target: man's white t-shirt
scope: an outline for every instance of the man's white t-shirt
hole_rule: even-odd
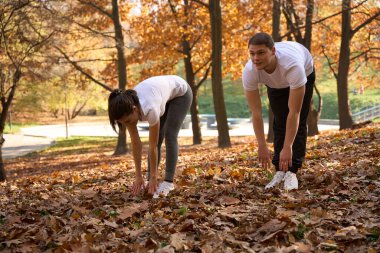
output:
[[[248,91],[257,90],[259,83],[264,84],[272,88],[276,88],[278,89],[290,87],[291,90],[305,85],[307,81],[307,76],[313,72],[313,59],[309,51],[300,43],[287,41],[285,42],[279,42],[275,43],[275,55],[277,59],[277,65],[275,71],[269,75],[265,70],[257,70],[251,60],[248,61],[243,71],[242,78],[244,89]]]
[[[142,121],[148,121],[150,126],[155,125],[159,121],[160,117],[164,114],[166,105],[167,102],[177,97],[182,96],[186,93],[189,86],[185,80],[178,76],[172,75],[167,75],[163,76],[157,76],[149,78],[139,83],[134,89],[137,93],[141,107],[142,111]]]

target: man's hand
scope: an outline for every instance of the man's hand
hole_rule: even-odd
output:
[[[263,146],[258,148],[258,156],[259,162],[261,165],[263,169],[268,169],[270,167],[271,157],[271,153],[267,146]]]
[[[132,188],[132,194],[136,196],[137,195],[142,191],[140,190],[145,190],[144,179],[141,177],[137,177],[134,182]]]
[[[157,179],[154,179],[150,178],[149,183],[147,187],[148,193],[150,195],[152,195],[157,191],[158,185]]]
[[[287,147],[285,145],[280,153],[280,157],[279,166],[280,170],[287,172],[289,167],[292,167],[292,147]]]

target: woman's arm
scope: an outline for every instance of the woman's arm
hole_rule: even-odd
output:
[[[158,165],[158,152],[157,148],[159,136],[160,123],[158,120],[158,123],[149,127],[149,146],[150,172],[150,176],[148,190],[148,194],[153,194],[156,192],[157,188]]]
[[[129,124],[131,125],[127,125],[127,127],[131,140],[132,148],[132,152],[135,165],[135,180],[134,184],[132,188],[132,192],[135,196],[136,195],[140,192],[143,187],[144,189],[144,182],[141,169],[142,151],[142,146],[136,124]]]

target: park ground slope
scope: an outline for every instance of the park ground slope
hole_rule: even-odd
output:
[[[299,175],[300,187],[298,191],[285,192],[280,188],[265,192],[264,186],[270,180],[272,172],[260,169],[256,159],[257,150],[252,137],[232,137],[233,147],[225,149],[218,149],[214,138],[205,140],[203,145],[192,146],[190,138],[180,138],[182,143],[176,179],[177,189],[165,198],[154,200],[145,195],[135,197],[131,196],[129,189],[133,181],[134,170],[131,155],[111,157],[113,146],[91,147],[52,148],[24,157],[7,160],[6,167],[10,181],[0,184],[0,251],[7,252],[235,252],[380,252],[380,179],[380,124],[371,124],[355,130],[325,132],[317,138],[309,138],[305,165]]]

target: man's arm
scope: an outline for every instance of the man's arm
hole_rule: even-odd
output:
[[[248,105],[252,114],[252,119],[253,127],[258,144],[258,151],[259,161],[264,169],[269,169],[271,156],[269,150],[268,150],[264,132],[264,127],[262,115],[262,109],[260,95],[258,89],[251,91],[245,91],[245,95],[248,103]]]
[[[290,89],[288,104],[289,109],[289,113],[287,117],[286,129],[286,133],[283,148],[280,154],[280,162],[279,166],[282,171],[287,171],[289,166],[292,166],[292,148],[295,137],[297,133],[298,129],[300,114],[302,107],[303,99],[305,92],[305,85],[295,89]]]

